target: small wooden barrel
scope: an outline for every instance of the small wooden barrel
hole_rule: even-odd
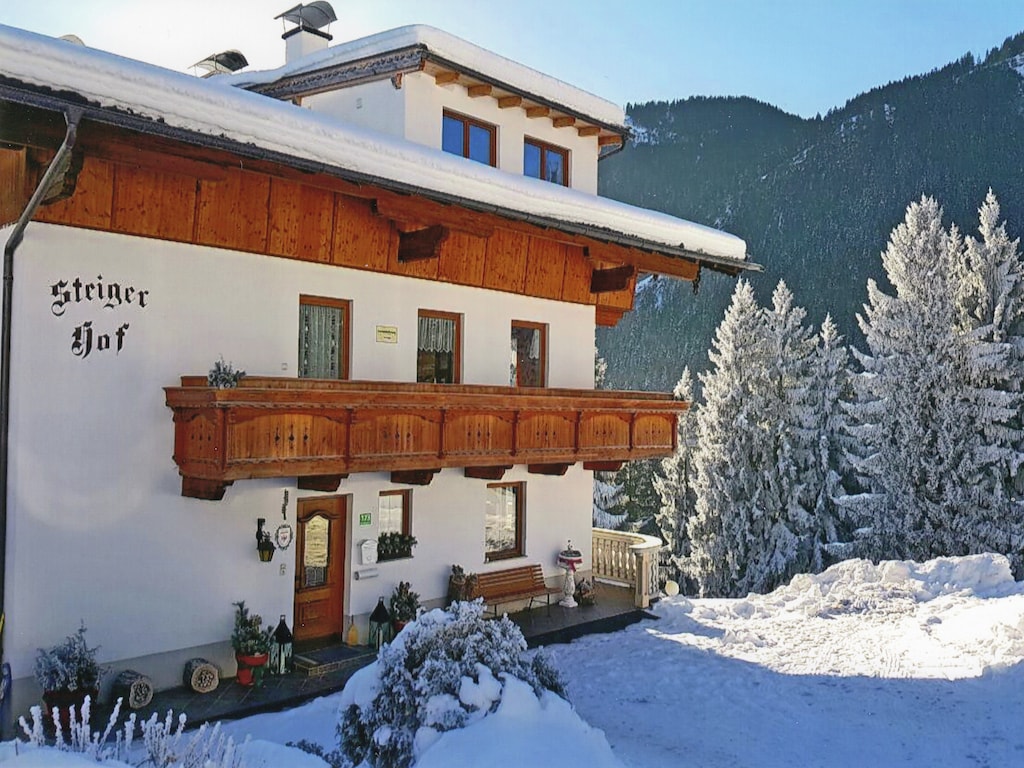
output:
[[[183,684],[194,691],[200,693],[208,693],[219,687],[220,673],[217,667],[205,659],[201,658],[192,658],[185,664],[183,676]]]
[[[112,688],[112,698],[115,702],[119,697],[132,710],[139,709],[149,704],[153,698],[154,690],[152,680],[147,676],[132,670],[125,670],[118,674]]]

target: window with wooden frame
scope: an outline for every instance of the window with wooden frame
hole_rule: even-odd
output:
[[[511,324],[510,373],[510,385],[520,387],[542,387],[546,385],[546,362],[547,354],[546,345],[547,327],[543,324],[524,321],[513,320]]]
[[[525,483],[506,483],[488,484],[485,520],[485,562],[523,556],[525,552]]]
[[[378,505],[378,533],[396,533],[408,536],[412,533],[411,520],[411,490],[400,490],[380,491]]]
[[[420,310],[418,318],[417,365],[417,382],[449,384],[459,383],[461,379],[461,318],[459,314],[432,310]]]
[[[496,126],[447,110],[443,112],[442,125],[442,147],[443,151],[457,155],[492,166],[496,166]]]
[[[300,295],[298,341],[298,377],[320,379],[347,379],[349,375],[350,302],[346,300]]]
[[[527,138],[524,142],[524,175],[544,180],[565,186],[569,185],[569,155],[568,150],[535,139]]]

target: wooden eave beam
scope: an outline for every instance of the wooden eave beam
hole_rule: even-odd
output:
[[[415,470],[397,470],[391,472],[391,482],[396,484],[426,486],[430,484],[435,474],[440,473],[440,468],[435,469]]]
[[[467,87],[467,93],[470,98],[477,98],[489,96],[491,95],[493,88],[490,84],[475,84]]]
[[[570,127],[574,125],[576,121],[576,118],[571,116],[561,116],[553,118],[552,123],[555,128],[559,128]]]
[[[588,137],[600,135],[601,130],[600,126],[581,126],[577,128],[577,134],[581,137]]]
[[[398,260],[403,263],[438,258],[440,254],[441,246],[448,237],[449,231],[446,227],[435,225],[427,228],[399,233]]]
[[[551,111],[549,107],[541,106],[530,106],[525,109],[526,116],[531,119],[548,117]]]
[[[621,145],[624,139],[620,136],[615,134],[607,134],[599,136],[598,143],[600,147],[617,145]]]
[[[628,264],[618,267],[593,270],[591,277],[590,292],[596,294],[618,291],[627,288],[636,271],[634,266]]]
[[[607,263],[632,266],[636,272],[648,272],[692,281],[696,279],[699,273],[699,264],[692,260],[629,248],[604,244],[590,244],[585,247],[584,256],[592,262]]]
[[[584,470],[592,471],[613,472],[620,470],[624,463],[623,461],[585,461],[583,465]]]
[[[335,492],[339,487],[342,480],[348,477],[348,474],[339,474],[337,475],[320,475],[299,477],[297,480],[297,487],[301,490],[308,490],[324,492]]]
[[[497,99],[499,108],[504,109],[518,107],[522,105],[523,100],[521,96],[511,95],[513,96],[506,96],[500,97]]]
[[[569,463],[533,464],[528,465],[528,473],[550,476],[564,476],[572,462]]]
[[[456,71],[444,70],[434,75],[436,85],[446,85],[456,83],[460,80],[460,73]]]
[[[483,220],[482,215],[456,206],[448,206],[418,197],[400,195],[396,193],[382,193],[375,200],[374,209],[377,214],[391,220],[408,229],[421,229],[440,224],[450,229],[478,237],[487,238],[493,235],[495,230],[494,224]]]
[[[467,478],[480,479],[492,481],[500,481],[506,472],[512,468],[511,465],[506,466],[464,467],[464,476]]]

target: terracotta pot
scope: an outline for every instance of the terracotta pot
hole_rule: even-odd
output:
[[[254,671],[259,670],[265,665],[268,659],[268,654],[249,655],[249,654],[236,653],[236,659],[238,666],[236,677],[236,682],[245,686],[253,686],[257,681],[256,677],[261,677],[261,674],[254,676]]]
[[[74,691],[60,690],[44,691],[43,698],[46,710],[45,719],[52,720],[52,711],[54,707],[58,708],[58,722],[66,738],[70,724],[70,718],[71,706],[75,708],[77,722],[81,723],[81,710],[86,697],[90,697],[91,706],[95,706],[98,696],[98,689],[88,689],[79,688]]]
[[[396,619],[393,622],[393,633],[395,636],[404,629],[404,628],[409,622],[405,621]]]

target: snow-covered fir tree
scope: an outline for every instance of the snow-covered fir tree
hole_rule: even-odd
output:
[[[693,463],[693,454],[697,444],[696,419],[697,408],[694,399],[693,377],[687,366],[673,391],[674,398],[690,403],[690,407],[679,415],[677,426],[677,446],[673,455],[664,459],[661,465],[661,475],[655,478],[655,488],[662,503],[655,519],[664,545],[661,562],[665,578],[674,580],[681,584],[685,593],[693,592],[683,565],[690,552],[690,545],[687,527],[689,520],[696,512],[695,471]]]
[[[622,487],[613,480],[616,473],[597,471],[594,474],[592,523],[594,527],[615,530],[621,529],[626,520],[626,512],[620,511],[621,505]]]
[[[793,307],[791,295],[783,283],[776,289],[771,311],[759,309],[749,283],[740,280],[708,354],[714,368],[701,376],[704,400],[697,417],[697,445],[694,453],[696,510],[687,527],[692,552],[685,564],[704,595],[738,595],[771,589],[791,573],[800,560],[808,522],[799,505],[801,448],[796,407],[807,383],[799,379],[808,355],[807,333],[802,324],[803,310]]]
[[[811,569],[816,572],[825,567],[826,552],[840,539],[841,515],[838,500],[846,494],[841,481],[844,469],[842,440],[845,432],[845,416],[842,406],[848,378],[848,351],[830,315],[827,315],[818,334],[812,361],[809,401],[813,453],[808,468],[808,479],[805,488],[808,508],[812,519],[814,544]]]
[[[975,461],[981,480],[976,488],[977,506],[973,518],[963,520],[961,539],[964,550],[950,554],[996,550],[1009,555],[1019,576],[1024,570],[1024,511],[1016,502],[1020,471],[1024,456],[1021,451],[1024,372],[1024,265],[1017,240],[1011,241],[1000,218],[1000,207],[991,189],[979,212],[979,240],[968,236],[962,258],[954,266],[957,331],[965,344],[966,384],[978,440]]]
[[[970,395],[966,390],[965,345],[956,330],[954,271],[963,251],[962,239],[956,229],[946,230],[942,224],[942,212],[935,200],[926,197],[908,207],[905,220],[894,229],[881,261],[895,294],[888,294],[872,280],[868,284],[868,302],[858,320],[867,344],[867,352],[854,351],[863,371],[854,377],[856,403],[850,408],[851,432],[862,445],[852,460],[867,493],[860,495],[851,506],[870,527],[870,555],[923,560],[959,549],[964,524],[978,504],[977,486],[981,473],[973,460],[978,450]]]

